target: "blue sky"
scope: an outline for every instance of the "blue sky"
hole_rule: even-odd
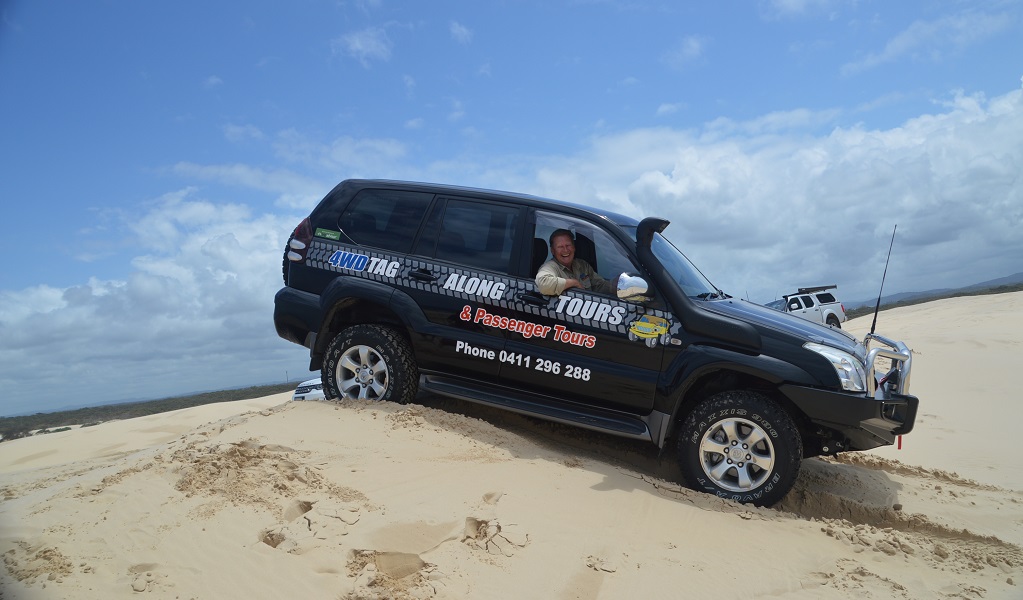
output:
[[[0,198],[0,241],[6,261],[0,275],[0,415],[305,378],[307,351],[275,337],[271,318],[284,244],[292,228],[334,184],[350,176],[418,180],[527,192],[673,220],[666,232],[719,287],[763,303],[799,285],[838,283],[841,297],[859,301],[876,294],[892,228],[899,227],[885,290],[895,292],[965,285],[1023,271],[1023,6],[1017,1],[768,0],[732,3],[593,0],[462,2],[373,1],[219,2],[0,2]]]

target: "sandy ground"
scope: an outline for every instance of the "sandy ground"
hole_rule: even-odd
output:
[[[849,598],[1023,598],[1023,467],[1014,455],[1023,411],[1015,374],[1023,365],[1023,293],[940,301],[881,313],[878,331],[907,342],[916,354],[912,390],[922,398],[921,417],[902,447],[805,461],[796,488],[774,509],[746,507],[687,490],[672,483],[674,465],[646,445],[425,395],[412,405],[290,402],[290,394],[173,412],[0,444],[0,599],[94,598],[255,599],[269,598],[414,599]],[[871,325],[869,316],[846,324],[860,335]]]

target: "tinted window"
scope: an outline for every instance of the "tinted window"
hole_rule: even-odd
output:
[[[339,228],[350,238],[360,244],[407,254],[411,249],[414,237],[434,195],[428,193],[375,189],[368,189],[360,192],[341,216],[339,220]]]
[[[510,273],[512,261],[512,248],[520,210],[518,208],[482,202],[448,199],[443,206],[439,205],[430,218],[430,226],[426,228],[415,253],[465,265],[503,273]]]
[[[817,299],[820,304],[826,303],[831,303],[836,301],[835,297],[830,293],[823,293],[817,294]]]
[[[803,303],[806,308],[811,308],[814,306],[814,302],[812,298],[809,296],[801,296],[800,298],[801,298]]]

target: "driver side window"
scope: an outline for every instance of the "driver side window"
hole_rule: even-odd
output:
[[[636,273],[637,269],[619,243],[602,229],[586,221],[569,216],[537,210],[534,237],[534,247],[540,249],[546,244],[548,251],[547,256],[541,260],[542,249],[534,252],[534,266],[542,266],[545,261],[555,260],[550,243],[550,235],[558,230],[568,230],[574,237],[575,259],[585,261],[601,278],[613,283],[623,272]]]

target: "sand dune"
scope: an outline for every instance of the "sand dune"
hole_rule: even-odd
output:
[[[940,301],[881,313],[879,331],[906,341],[916,353],[912,390],[922,398],[921,419],[902,447],[805,461],[796,488],[772,509],[746,507],[678,487],[672,462],[646,445],[421,394],[415,405],[291,402],[289,394],[180,411],[0,444],[0,554],[0,597],[7,599],[90,598],[286,598],[401,599],[834,598],[1023,598],[1023,471],[1013,454],[1021,411],[1015,378],[1023,337],[1023,293]],[[869,317],[847,324],[860,335],[870,326]]]

